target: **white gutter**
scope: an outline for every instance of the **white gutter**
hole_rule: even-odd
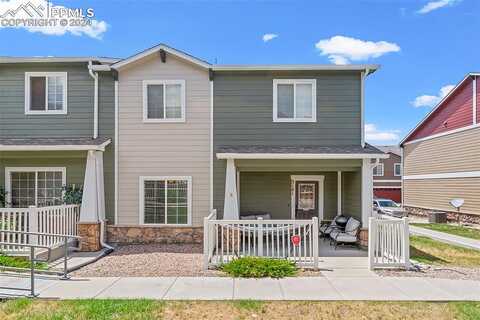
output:
[[[94,128],[93,137],[95,140],[98,136],[98,73],[94,73],[92,69],[93,69],[93,66],[92,61],[89,61],[88,67],[90,76],[94,79]]]
[[[382,159],[386,159],[390,156],[386,154],[367,154],[369,153],[361,154],[334,154],[322,153],[318,154],[298,153],[216,153],[217,159],[283,159],[376,159],[374,158]]]
[[[110,143],[110,140],[100,145],[0,145],[0,151],[87,151],[91,150],[96,151],[104,151],[106,146]]]

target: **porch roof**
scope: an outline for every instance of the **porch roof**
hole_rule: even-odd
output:
[[[369,144],[365,144],[365,148],[360,145],[313,146],[256,146],[252,145],[234,146],[221,146],[217,147],[216,154],[218,159],[353,159],[376,158],[388,158],[387,154]]]
[[[88,137],[76,137],[72,138],[58,137],[8,137],[4,138],[0,138],[0,151],[58,151],[93,150],[104,151],[105,147],[111,142],[111,139],[107,137],[100,137],[96,138]]]

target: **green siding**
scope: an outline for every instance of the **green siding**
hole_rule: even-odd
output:
[[[241,172],[240,177],[240,212],[253,212],[258,211],[270,213],[274,219],[291,219],[291,175],[321,175],[325,176],[324,185],[324,219],[329,220],[335,216],[337,211],[337,172]]]
[[[94,81],[88,72],[87,63],[24,63],[20,64],[0,64],[0,137],[87,137],[93,135],[93,121]],[[67,72],[67,115],[25,115],[24,108],[25,72]],[[112,222],[114,218],[114,83],[111,73],[101,72],[99,78],[99,136],[112,138],[112,142],[106,149],[104,155],[104,170],[106,217]],[[0,156],[0,185],[4,185],[4,166],[67,166],[67,182],[83,185],[85,161],[85,151],[80,156],[74,152],[28,152],[24,153],[12,152],[2,152]],[[76,157],[73,161],[72,154]]]
[[[217,146],[227,145],[231,146],[252,145],[359,145],[361,141],[361,81],[360,72],[297,71],[299,72],[274,71],[270,72],[215,72],[214,81],[214,153]],[[273,82],[274,78],[315,78],[317,85],[317,123],[273,123]],[[319,162],[311,161],[270,162],[258,160],[259,167],[254,168],[254,164],[248,166],[248,170],[261,171],[321,171],[352,170],[352,167],[359,167],[358,163],[354,164],[342,161],[325,162],[323,169]],[[226,160],[214,159],[214,207],[222,215],[223,207]],[[280,167],[272,168],[267,165],[278,163]]]
[[[66,167],[66,177],[67,185],[71,185],[74,184],[78,186],[83,185],[86,159],[86,152],[74,151],[64,152],[66,151],[59,151],[43,152],[37,151],[39,152],[0,152],[0,186],[5,186],[5,167]]]
[[[5,137],[26,136],[59,137],[91,136],[93,131],[93,94],[94,82],[88,73],[87,63],[30,63],[28,64],[6,64],[0,65],[0,135]],[[40,72],[67,72],[67,115],[25,115],[25,72]]]
[[[342,211],[344,214],[356,217],[360,221],[362,221],[361,210],[361,169],[353,172],[346,172],[342,174],[343,189],[342,187],[344,197],[343,198],[342,207],[343,205]]]

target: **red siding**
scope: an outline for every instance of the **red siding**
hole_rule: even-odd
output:
[[[477,109],[477,115],[476,117],[477,123],[480,123],[480,77],[476,77],[476,81],[477,101],[476,105]]]
[[[438,107],[436,111],[432,113],[426,121],[414,132],[412,134],[407,141],[423,138],[435,134],[467,126],[472,124],[472,79],[467,79],[460,87],[456,89],[454,93]]]
[[[374,196],[378,198],[383,198],[390,199],[398,203],[401,203],[401,189],[389,189],[387,188],[383,189],[379,188],[375,188],[374,191]]]

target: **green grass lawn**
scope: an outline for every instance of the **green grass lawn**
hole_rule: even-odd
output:
[[[449,224],[437,224],[431,223],[433,224],[412,223],[411,225],[428,229],[441,232],[473,239],[480,240],[480,229],[475,229],[462,226],[458,226]]]
[[[23,268],[30,268],[30,261],[23,257],[16,257],[8,256],[1,254],[0,255],[0,266],[10,267]],[[38,269],[43,270],[47,269],[48,265],[42,262],[38,262],[35,264],[35,268]]]
[[[419,236],[410,236],[410,258],[423,263],[442,266],[476,267],[480,267],[480,251],[461,247],[440,242],[427,237]]]
[[[413,302],[364,302],[360,301],[330,302],[284,301],[267,302],[253,301],[164,301],[142,300],[77,300],[63,301],[18,299],[4,302],[0,304],[0,319],[11,320],[58,320],[62,319],[77,320],[94,320],[113,319],[117,320],[156,319],[294,319],[300,320],[305,319],[400,319],[448,320],[453,319],[467,320],[480,319],[480,303],[476,302],[441,303]]]

